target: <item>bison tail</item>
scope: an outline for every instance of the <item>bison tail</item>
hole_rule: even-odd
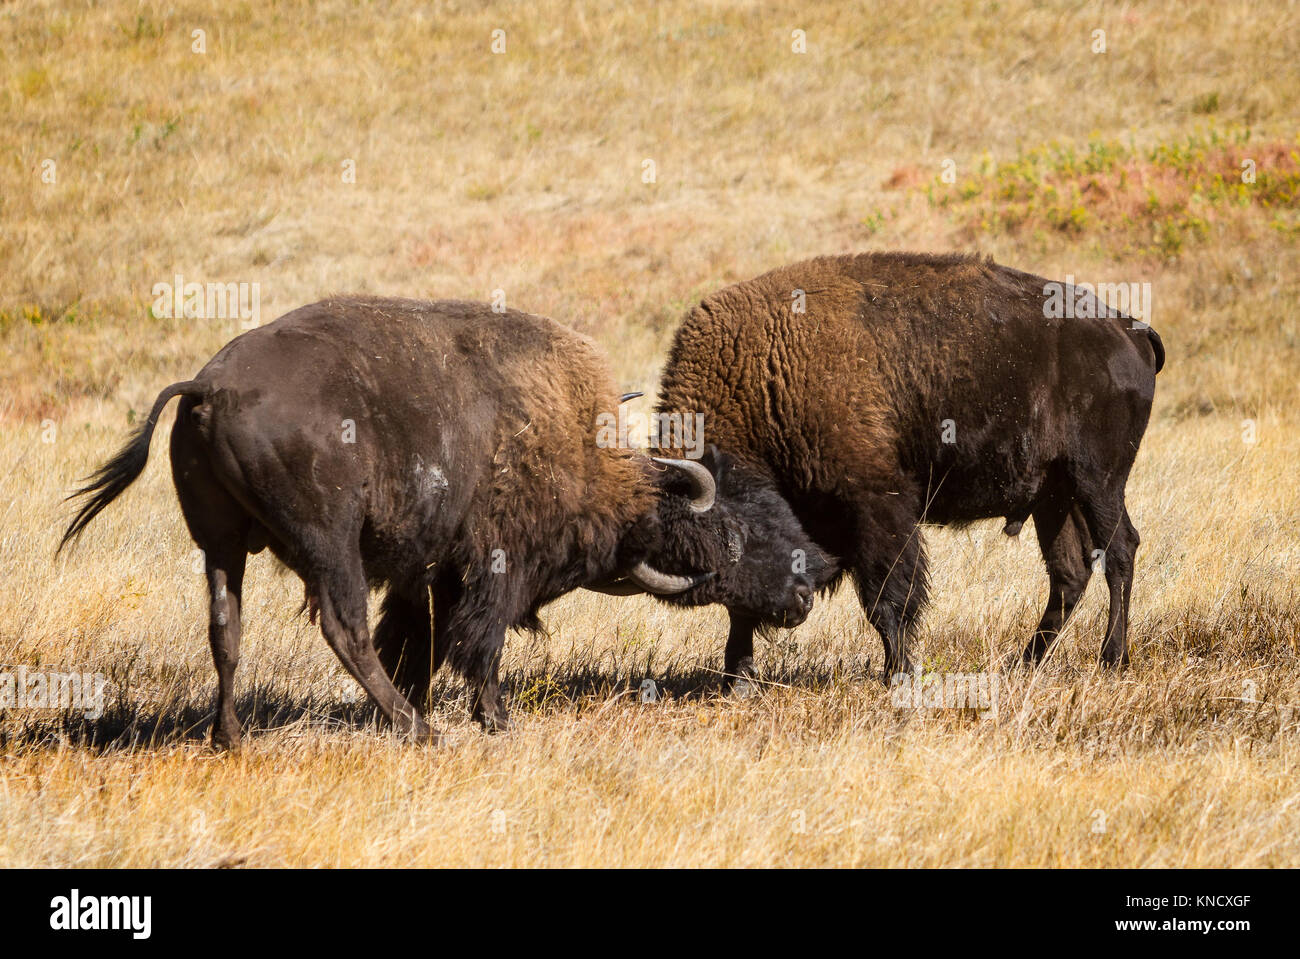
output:
[[[86,481],[86,485],[71,494],[67,499],[88,496],[65,532],[56,551],[56,557],[69,542],[76,539],[91,521],[137,479],[146,465],[151,438],[158,418],[166,404],[177,395],[202,394],[205,388],[197,381],[185,381],[170,385],[160,393],[147,419],[116,455],[102,466]]]
[[[1147,327],[1146,331],[1155,356],[1155,370],[1158,374],[1163,367],[1165,362],[1165,349],[1160,336],[1153,328]]]

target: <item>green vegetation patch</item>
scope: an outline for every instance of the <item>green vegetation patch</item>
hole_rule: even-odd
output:
[[[1114,140],[1090,139],[1084,147],[1056,142],[1035,148],[1010,161],[996,162],[986,155],[974,172],[947,184],[940,175],[925,188],[933,206],[951,211],[970,232],[1011,235],[1040,230],[1079,237],[1096,236],[1118,241],[1119,252],[1176,257],[1190,244],[1206,241],[1215,229],[1230,223],[1253,227],[1257,222],[1287,234],[1295,232],[1300,204],[1300,136],[1289,142],[1252,140],[1249,129],[1225,133],[1213,128],[1143,150]]]

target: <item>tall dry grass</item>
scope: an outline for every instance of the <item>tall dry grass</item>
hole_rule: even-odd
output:
[[[1087,171],[1057,166],[1044,176],[1092,216],[1037,209],[1013,229],[984,221],[1000,205],[991,171],[1049,145],[1124,144],[1136,179],[1159,181],[1150,150],[1223,136],[1232,165],[1257,154],[1278,177],[1295,168],[1300,33],[1293,4],[895,4],[820,12],[799,4],[669,3],[638,12],[621,5],[321,4],[29,3],[0,10],[0,111],[6,146],[0,166],[0,465],[0,664],[104,672],[110,684],[102,718],[8,710],[0,714],[0,863],[28,865],[276,864],[1293,865],[1300,861],[1300,789],[1296,788],[1300,558],[1296,199],[1215,198],[1209,188],[1160,195],[1160,212],[1090,201]],[[1150,282],[1169,359],[1128,495],[1142,537],[1133,611],[1134,668],[1118,676],[1094,671],[1106,597],[1095,584],[1052,659],[1041,671],[1001,674],[996,716],[896,708],[876,680],[881,648],[848,591],[821,603],[805,625],[761,648],[762,695],[739,701],[716,695],[725,618],[719,611],[676,612],[649,601],[573,594],[546,610],[549,638],[511,637],[506,668],[515,730],[489,739],[466,720],[457,681],[441,679],[433,703],[451,745],[434,751],[393,742],[302,616],[297,582],[261,555],[249,567],[240,687],[250,734],[239,756],[213,756],[203,744],[215,681],[206,646],[206,599],[165,468],[164,425],[148,472],[65,559],[52,562],[67,490],[110,452],[164,384],[189,375],[239,329],[233,321],[152,318],[153,284],[173,278],[259,283],[263,320],[337,290],[485,299],[500,288],[511,304],[570,323],[601,341],[626,388],[651,389],[676,317],[706,291],[808,254],[889,248],[978,250],[1047,275]],[[937,672],[993,670],[1033,629],[1047,589],[1030,528],[1014,543],[993,526],[930,532],[935,596],[916,641],[918,659]],[[636,690],[649,677],[661,696],[643,704]],[[491,54],[492,30],[506,30],[506,53]],[[790,51],[794,29],[806,30],[808,53]],[[1106,30],[1107,52],[1091,52],[1093,30]]]

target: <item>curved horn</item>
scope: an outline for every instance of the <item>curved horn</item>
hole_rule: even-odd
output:
[[[681,593],[713,578],[713,573],[696,576],[683,576],[665,573],[655,569],[642,561],[628,574],[627,579],[647,592],[658,595]]]
[[[619,401],[621,404],[644,395],[644,392],[631,392],[622,395]]]
[[[716,482],[711,472],[700,463],[691,460],[651,457],[655,462],[680,469],[691,478],[693,488],[691,507],[697,513],[705,512],[713,507],[716,496]]]

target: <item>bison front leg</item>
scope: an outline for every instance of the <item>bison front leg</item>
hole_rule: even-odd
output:
[[[508,716],[501,694],[499,676],[500,646],[481,672],[466,676],[473,702],[472,715],[487,733],[502,732],[509,728]],[[504,630],[500,641],[504,644]]]
[[[495,619],[484,623],[483,613],[464,597],[474,595],[474,590],[467,590],[449,611],[445,631],[439,628],[435,643],[434,667],[446,657],[453,668],[464,677],[470,698],[471,715],[489,733],[503,731],[509,727],[507,712],[502,698],[499,679],[499,666],[505,639],[505,622]]]
[[[917,618],[926,603],[928,592],[927,562],[919,524],[920,514],[909,507],[910,497],[881,497],[859,516],[858,528],[864,532],[855,554],[846,565],[851,569],[860,599],[869,621],[881,636],[884,645],[885,659],[882,680],[887,686],[895,674],[911,672],[912,666],[907,646]]]
[[[374,646],[385,671],[399,692],[414,704],[423,706],[428,697],[433,673],[435,669],[434,652],[432,601],[428,595],[422,600],[410,598],[390,589],[383,602],[379,621],[374,632]]]
[[[758,622],[754,617],[735,610],[729,610],[730,626],[725,652],[723,687],[724,692],[734,691],[741,692],[749,686],[747,681],[758,675],[753,661],[753,638]]]

